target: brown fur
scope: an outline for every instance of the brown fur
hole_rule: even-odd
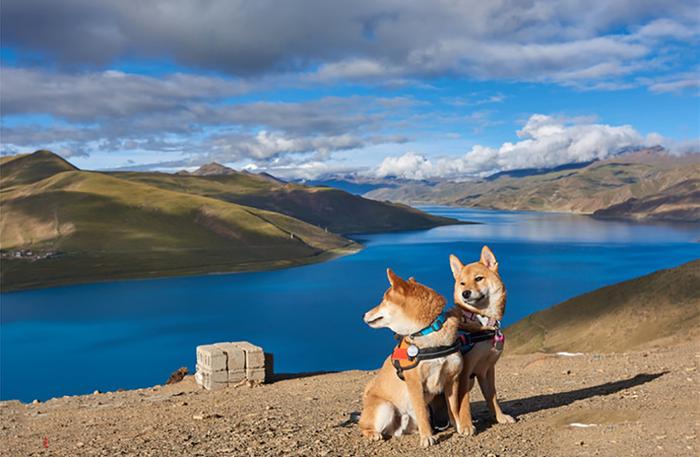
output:
[[[455,421],[459,422],[459,376],[462,366],[462,357],[458,352],[443,358],[423,361],[415,368],[404,372],[405,382],[398,377],[389,357],[384,362],[376,377],[367,385],[363,397],[363,409],[359,424],[362,435],[377,441],[390,435],[400,436],[418,429],[421,445],[425,447],[435,443],[427,405],[435,395],[444,393],[448,401],[450,417]],[[388,327],[405,336],[417,332],[429,325],[442,311],[446,302],[444,298],[431,289],[418,283],[412,279],[405,281],[388,269],[387,274],[391,285],[380,304],[365,314],[365,321],[374,328]],[[454,309],[440,330],[425,336],[409,338],[411,343],[421,348],[453,344],[456,338],[459,317]]]
[[[483,246],[480,261],[464,266],[456,256],[450,256],[450,263],[455,280],[454,295],[455,304],[460,308],[472,312],[500,321],[505,311],[506,289],[498,273],[498,262],[488,246]],[[492,340],[477,343],[464,357],[463,369],[460,378],[459,394],[460,400],[459,424],[455,424],[459,433],[470,435],[475,433],[470,410],[470,391],[473,386],[475,376],[478,381],[488,407],[495,416],[498,423],[513,423],[514,419],[502,411],[497,401],[495,382],[495,365],[502,352],[502,347],[496,347]],[[474,322],[462,320],[459,326],[468,331],[476,331],[489,328]],[[462,293],[469,290],[469,299],[473,301],[469,303]],[[479,297],[475,302],[473,297]]]

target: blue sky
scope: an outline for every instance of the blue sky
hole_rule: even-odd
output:
[[[312,178],[337,173],[414,178],[461,178],[517,168],[550,166],[607,157],[625,148],[660,144],[674,153],[697,152],[700,123],[699,11],[695,2],[687,1],[437,1],[379,0],[336,3],[323,0],[198,2],[189,0],[140,2],[102,1],[7,0],[3,2],[0,95],[3,155],[50,148],[83,168],[106,169],[124,168],[173,170],[214,161],[291,177]]]

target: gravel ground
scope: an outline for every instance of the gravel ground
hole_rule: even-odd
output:
[[[422,450],[415,435],[372,443],[361,438],[355,419],[361,409],[361,393],[373,372],[353,371],[316,375],[303,375],[260,386],[237,386],[214,392],[198,390],[191,376],[176,384],[137,390],[58,398],[34,405],[12,401],[0,402],[0,456],[277,456],[281,455],[336,456],[380,455],[397,456],[446,455],[489,456],[698,456],[697,434],[700,423],[700,401],[697,366],[700,361],[700,339],[678,345],[629,353],[564,356],[537,354],[502,357],[496,373],[502,407],[518,419],[515,425],[494,425],[487,413],[479,392],[472,396],[477,435],[472,437],[459,436],[450,429],[439,434],[438,445]],[[583,427],[571,426],[572,422],[587,425]]]

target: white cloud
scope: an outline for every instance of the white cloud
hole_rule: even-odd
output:
[[[697,5],[692,0],[569,0],[557,3],[545,0],[459,1],[383,0],[357,0],[349,2],[330,2],[326,0],[246,1],[209,0],[204,4],[196,0],[153,0],[135,5],[121,0],[72,0],[66,3],[49,0],[4,0],[2,42],[29,55],[44,55],[61,68],[102,68],[126,58],[165,58],[190,68],[204,68],[239,76],[302,72],[314,80],[375,80],[383,83],[414,78],[457,75],[474,78],[505,78],[518,80],[566,82],[570,80],[616,78],[623,72],[632,72],[672,49],[678,60],[699,35]]]
[[[664,138],[657,134],[650,135],[646,138],[629,125],[613,126],[594,122],[587,118],[565,119],[534,113],[517,133],[520,140],[514,143],[506,142],[497,148],[476,145],[462,157],[444,157],[432,160],[415,152],[408,152],[402,156],[385,158],[374,173],[378,177],[395,176],[409,179],[452,178],[487,175],[501,171],[529,168],[546,168],[571,163],[577,163],[606,158],[626,147],[657,144]]]

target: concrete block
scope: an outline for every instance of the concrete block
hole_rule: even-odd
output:
[[[246,378],[246,370],[244,369],[239,369],[237,370],[229,370],[228,373],[228,383],[231,384],[236,384],[240,382],[242,380]]]
[[[245,365],[246,369],[253,368],[263,368],[265,365],[265,358],[264,353],[262,348],[254,345],[248,342],[242,341],[244,342],[234,342],[245,351],[245,356],[246,360]]]
[[[246,378],[251,381],[261,382],[265,382],[265,368],[246,368]]]
[[[216,390],[224,388],[228,386],[228,374],[226,371],[220,372],[210,372],[206,371],[198,370],[195,375],[195,380],[197,384],[208,390]]]
[[[263,382],[272,379],[273,367],[273,359],[272,354],[265,354],[262,348],[245,341],[239,342],[228,342],[197,346],[197,370],[195,374],[195,379],[198,385],[210,390],[214,390],[236,384],[245,379],[257,382]]]
[[[197,364],[202,367],[203,370],[213,372],[227,369],[227,354],[220,348],[215,345],[199,345],[196,350],[197,358]]]
[[[227,368],[229,371],[234,370],[243,370],[245,367],[246,359],[244,350],[238,344],[234,343],[216,343],[215,346],[220,349],[226,354],[227,358]]]

